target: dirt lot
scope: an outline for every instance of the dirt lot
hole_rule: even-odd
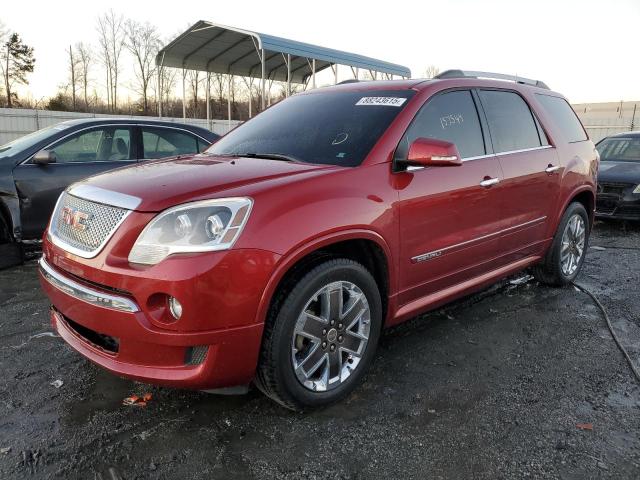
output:
[[[233,398],[151,387],[115,378],[89,363],[48,333],[47,302],[37,285],[35,261],[27,265],[0,272],[0,479],[36,478],[131,479],[154,478],[516,478],[640,478],[640,388],[612,340],[601,315],[589,297],[573,288],[551,289],[532,281],[518,286],[507,283],[396,328],[384,335],[373,368],[363,385],[345,402],[305,416],[281,409],[256,392]],[[592,239],[591,248],[579,281],[601,298],[633,358],[640,366],[640,227],[598,223]],[[145,408],[121,405],[124,397],[149,392],[154,396]],[[592,430],[578,428],[578,424],[592,424]],[[57,380],[64,382],[59,388],[51,384]]]

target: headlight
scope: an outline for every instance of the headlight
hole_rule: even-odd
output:
[[[170,255],[177,253],[203,252],[230,249],[239,236],[247,220],[252,206],[252,200],[244,197],[207,200],[189,203],[171,208],[161,213],[146,226],[137,239],[128,257],[129,262],[150,265],[155,265]]]
[[[640,194],[640,184],[638,185],[637,185],[635,189],[633,191],[634,194]]]

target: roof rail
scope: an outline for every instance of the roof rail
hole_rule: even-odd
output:
[[[362,82],[362,80],[356,79],[348,79],[341,81],[336,84],[337,85],[349,84],[354,83],[358,83]]]
[[[550,88],[543,82],[539,80],[535,80],[517,76],[504,74],[478,71],[466,71],[454,69],[445,71],[435,76],[434,79],[459,78],[482,78],[504,80],[537,87],[539,88],[548,89]]]

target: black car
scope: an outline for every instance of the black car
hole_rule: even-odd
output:
[[[601,161],[598,173],[598,186],[596,202],[596,216],[603,218],[614,218],[624,220],[640,220],[640,132],[625,132],[605,138],[596,145]]]
[[[68,121],[29,134],[0,147],[0,244],[27,242],[40,239],[59,195],[69,184],[92,175],[145,160],[197,153],[209,147],[219,136],[203,128],[176,123],[146,120],[116,119],[88,119]]]

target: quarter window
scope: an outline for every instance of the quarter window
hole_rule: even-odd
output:
[[[506,152],[538,147],[542,145],[533,115],[526,102],[517,94],[513,92],[492,90],[480,90],[479,94],[486,114],[494,149],[496,153]]]
[[[462,158],[467,158],[486,154],[482,131],[476,107],[470,91],[462,90],[440,94],[429,100],[417,114],[399,145],[395,155],[395,159],[406,159],[410,143],[419,138],[430,138],[447,141],[455,144]]]
[[[132,159],[130,130],[127,128],[106,127],[108,128],[99,128],[78,133],[62,141],[51,149],[55,154],[57,163],[71,163],[101,161],[123,161]]]
[[[142,127],[142,134],[145,159],[155,159],[179,155],[192,154],[199,152],[198,142],[196,137],[184,132],[168,128]]]
[[[565,99],[548,95],[536,94],[536,97],[540,102],[547,113],[556,121],[561,132],[568,142],[578,142],[587,140],[588,137],[577,116],[571,107]]]

